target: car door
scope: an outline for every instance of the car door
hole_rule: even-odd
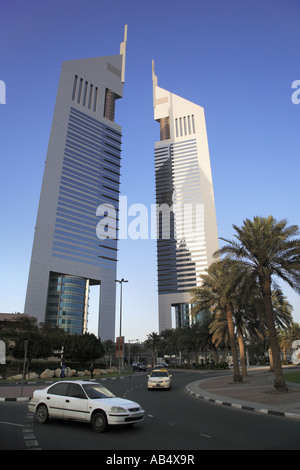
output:
[[[74,419],[82,421],[86,421],[89,420],[88,401],[89,401],[84,391],[80,385],[74,383],[70,383],[67,390],[67,395],[64,402],[64,418],[69,419]]]
[[[67,393],[68,383],[61,382],[55,384],[49,388],[47,393],[46,402],[48,408],[49,416],[51,417],[64,418],[64,406]]]

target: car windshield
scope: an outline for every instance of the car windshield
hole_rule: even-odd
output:
[[[85,391],[89,398],[93,399],[106,398],[113,398],[116,396],[112,393],[106,388],[100,384],[94,384],[84,384],[83,387]]]
[[[163,371],[154,371],[156,372],[152,372],[151,377],[168,377],[168,373]]]

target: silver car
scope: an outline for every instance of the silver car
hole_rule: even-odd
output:
[[[35,413],[34,417],[37,422],[43,424],[50,418],[56,418],[74,420],[91,423],[94,431],[99,432],[105,431],[108,425],[119,425],[136,423],[144,419],[145,412],[138,403],[125,399],[117,397],[101,384],[95,382],[83,381],[60,381],[42,390],[35,390],[28,405],[29,411]]]

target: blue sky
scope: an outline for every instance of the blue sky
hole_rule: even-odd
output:
[[[117,103],[116,118],[123,131],[121,194],[128,196],[128,204],[141,203],[149,207],[154,201],[154,142],[160,139],[158,125],[153,119],[151,62],[154,58],[158,85],[204,107],[211,161],[219,236],[232,239],[233,233],[232,224],[241,225],[245,218],[273,215],[277,219],[287,219],[290,224],[300,225],[298,204],[300,199],[299,170],[300,140],[299,136],[300,106],[292,103],[292,82],[300,80],[299,59],[300,29],[300,2],[295,0],[1,0],[0,61],[0,79],[6,84],[6,105],[0,105],[1,205],[1,231],[0,312],[23,312],[36,216],[61,65],[64,60],[119,54],[119,44],[123,39],[124,25],[128,23],[128,35],[124,97]],[[155,240],[120,240],[118,276],[129,280],[123,289],[123,332],[127,341],[133,339],[144,340],[149,332],[158,331],[158,320]],[[286,288],[285,293],[294,307],[293,320],[300,322],[300,296]],[[89,324],[91,332],[96,332],[97,298],[92,292]]]

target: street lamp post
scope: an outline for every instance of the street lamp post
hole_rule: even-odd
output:
[[[116,280],[114,281],[120,283],[120,318],[119,337],[119,356],[118,361],[119,373],[120,375],[121,367],[121,341],[122,323],[122,286],[123,282],[128,282],[128,280],[126,280],[123,278],[120,280]]]

